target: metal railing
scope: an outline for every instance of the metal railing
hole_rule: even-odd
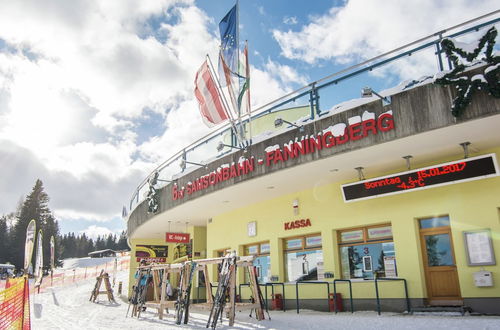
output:
[[[300,300],[299,295],[299,284],[313,284],[326,285],[327,289],[327,291],[326,300],[328,305],[327,310],[328,311],[330,307],[329,298],[330,300],[330,283],[326,281],[297,281],[295,285],[296,285],[296,305],[297,315],[299,312],[299,305]]]
[[[320,99],[322,99],[322,106],[329,103],[338,104],[338,93],[324,94],[323,90],[360,75],[364,73],[368,73],[375,69],[425,50],[431,50],[437,59],[438,70],[443,71],[444,67],[440,42],[445,38],[454,38],[471,33],[498,23],[500,18],[487,19],[499,14],[500,9],[490,13],[440,31],[397,48],[332,74],[294,91],[255,109],[242,118],[242,125],[247,126],[249,122],[272,113],[289,110],[292,105],[296,106],[299,100],[303,104],[308,104],[310,115],[305,120],[311,120],[329,113],[333,109],[332,105],[329,110],[323,110],[320,106]],[[133,210],[144,198],[147,188],[147,180],[155,171],[160,174],[159,181],[172,181],[178,176],[185,174],[183,169],[175,165],[188,156],[190,161],[199,163],[225,155],[236,150],[227,147],[221,152],[216,153],[216,148],[214,142],[226,139],[230,140],[231,146],[237,146],[237,139],[229,123],[204,136],[174,154],[155,168],[137,187],[129,203],[129,211]],[[276,130],[272,127],[271,135],[276,134]],[[251,144],[254,137],[250,136],[249,143]],[[451,33],[460,28],[465,29]],[[452,65],[448,60],[450,70]],[[295,118],[296,122],[302,118]],[[196,156],[200,159],[191,159]]]
[[[403,281],[404,285],[405,296],[407,308],[408,313],[411,313],[411,307],[408,292],[407,283],[406,279],[400,278],[376,278],[374,282],[375,282],[377,309],[378,315],[382,314],[381,313],[380,301],[379,292],[378,281]]]
[[[336,287],[337,283],[347,283],[349,284],[349,288],[350,298],[349,296],[350,302],[350,307],[351,313],[354,313],[353,299],[352,296],[352,283],[350,279],[336,279],[333,281],[334,295],[334,299],[336,298],[337,294]],[[334,309],[336,315],[338,311],[338,306],[335,302],[335,307]]]

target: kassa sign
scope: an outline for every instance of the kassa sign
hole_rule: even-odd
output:
[[[190,239],[190,234],[188,233],[166,233],[166,242],[173,243],[189,243]]]

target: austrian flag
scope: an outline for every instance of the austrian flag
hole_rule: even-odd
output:
[[[195,95],[199,103],[201,115],[205,123],[210,127],[220,123],[228,119],[228,114],[223,104],[214,79],[206,60],[196,74],[195,83]]]

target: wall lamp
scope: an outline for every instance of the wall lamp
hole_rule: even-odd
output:
[[[217,146],[217,151],[220,152],[222,151],[224,147],[227,147],[241,150],[245,152],[248,151],[246,150],[248,149],[237,146],[235,146],[222,143],[224,142],[219,142],[219,144]]]
[[[464,159],[468,158],[469,156],[469,146],[471,143],[467,141],[467,142],[460,143],[461,147],[462,146],[464,153]]]
[[[174,181],[176,180],[171,180],[161,179],[157,178],[159,177],[159,173],[160,172],[156,171],[149,177],[151,178],[148,178],[148,182],[151,182],[153,186],[154,184],[155,186],[156,182],[167,182],[169,183]]]
[[[368,98],[373,96],[373,93],[383,101],[383,106],[390,105],[391,103],[391,98],[392,97],[388,96],[385,97],[376,92],[370,87],[363,87],[361,91],[361,97],[364,98]]]
[[[364,168],[362,167],[356,167],[355,169],[358,173],[358,177],[360,181],[365,180],[365,177],[363,171]]]
[[[300,132],[302,132],[304,131],[304,127],[303,126],[299,126],[293,123],[288,121],[281,118],[276,118],[274,123],[275,127],[276,128],[277,128],[283,125],[283,123],[286,123],[299,129]]]
[[[207,167],[207,165],[194,162],[188,161],[186,159],[186,153],[184,152],[183,154],[179,165],[182,171],[184,171],[186,168],[186,164],[198,165],[197,166],[208,168]]]

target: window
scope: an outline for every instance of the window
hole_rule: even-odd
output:
[[[316,280],[324,278],[322,246],[321,234],[315,234],[313,235],[285,239],[285,263],[287,278],[286,276],[287,281],[310,280]]]
[[[381,226],[373,226],[340,231],[338,235],[342,268],[342,275],[344,279],[373,279],[376,277],[397,277],[396,262],[394,246],[392,234],[392,229],[390,225],[383,225]]]
[[[449,216],[440,216],[438,217],[437,217],[422,219],[419,221],[420,227],[420,229],[426,229],[440,227],[448,227],[450,224]]]
[[[255,255],[254,264],[256,268],[258,282],[262,284],[270,281],[271,274],[270,263],[270,246],[269,242],[265,242],[261,243],[257,243],[250,245],[245,246],[244,250],[245,255]],[[245,270],[245,283],[249,283],[249,276],[247,267]]]

